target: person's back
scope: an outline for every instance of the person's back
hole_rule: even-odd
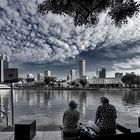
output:
[[[116,121],[117,115],[115,107],[113,105],[109,104],[109,100],[105,97],[102,97],[101,99],[102,105],[99,106],[97,110],[96,115],[95,122],[100,129],[100,133],[103,134],[111,134],[116,133]]]
[[[79,130],[78,125],[80,117],[80,115],[79,111],[76,110],[77,106],[76,102],[72,100],[72,102],[71,100],[69,104],[70,108],[71,109],[69,109],[64,112],[63,119],[64,130],[62,130],[66,133],[72,133],[73,134],[78,132]]]

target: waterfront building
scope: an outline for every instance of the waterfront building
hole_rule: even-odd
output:
[[[33,82],[34,80],[34,75],[30,73],[31,74],[27,74],[26,80],[29,84],[29,82]]]
[[[123,77],[123,73],[121,73],[117,72],[116,74],[115,72],[115,78],[122,78]]]
[[[71,81],[71,75],[69,73],[67,76],[67,81]]]
[[[84,60],[80,60],[79,65],[79,78],[82,79],[83,79],[84,76],[85,78],[85,69],[86,61]]]
[[[70,72],[70,76],[72,81],[76,79],[76,70],[74,69],[73,68]]]
[[[116,87],[122,87],[123,83],[122,84],[121,78],[97,78],[93,77],[88,80],[89,84],[93,87],[101,87],[105,88]]]
[[[45,72],[44,70],[44,77],[50,77],[51,75],[51,71],[50,70],[46,70]]]
[[[96,78],[99,78],[100,72],[100,70],[98,69],[96,69]]]
[[[100,71],[99,79],[100,78],[106,78],[106,68],[102,67]]]
[[[37,76],[37,81],[44,81],[44,75],[42,73],[38,73]]]
[[[102,67],[101,69],[97,69],[96,72],[96,78],[106,78],[106,68]]]

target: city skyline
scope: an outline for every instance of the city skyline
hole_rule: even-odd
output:
[[[81,60],[86,60],[86,75],[91,76],[96,74],[96,69],[102,67],[107,68],[107,77],[113,77],[115,72],[134,72],[140,75],[140,46],[139,48],[140,42],[139,38],[140,32],[140,16],[139,14],[131,19],[128,19],[128,24],[122,25],[122,28],[118,28],[113,26],[111,19],[107,17],[106,13],[102,13],[99,17],[100,19],[99,23],[95,28],[91,27],[87,28],[81,27],[74,27],[73,22],[71,18],[67,16],[63,17],[63,16],[54,15],[50,13],[46,16],[42,16],[37,13],[37,5],[43,0],[33,0],[35,1],[27,0],[8,0],[3,1],[5,2],[0,2],[1,7],[0,12],[2,13],[0,23],[0,54],[5,54],[9,56],[10,60],[11,67],[17,67],[19,70],[19,76],[24,76],[30,73],[34,74],[43,72],[46,70],[52,71],[52,75],[56,75],[59,77],[64,77],[68,74],[71,69],[76,69],[77,74],[78,76],[79,62]],[[140,0],[136,1],[140,2]]]

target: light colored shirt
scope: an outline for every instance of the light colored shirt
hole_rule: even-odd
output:
[[[63,118],[64,132],[69,133],[77,133],[79,130],[78,126],[80,118],[80,115],[79,111],[78,111],[75,109],[68,109],[68,110],[64,112]]]

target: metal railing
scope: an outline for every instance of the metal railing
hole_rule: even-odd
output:
[[[2,114],[6,117],[6,126],[8,126],[8,114],[0,108],[0,119]],[[2,118],[3,120],[4,118]],[[1,113],[3,113],[1,114]]]

